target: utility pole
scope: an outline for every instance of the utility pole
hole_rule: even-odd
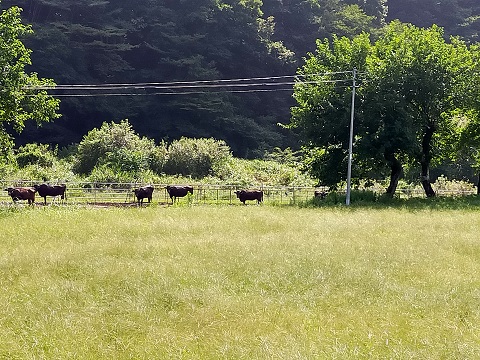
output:
[[[353,150],[353,137],[354,115],[355,100],[356,82],[356,73],[357,71],[355,67],[353,70],[353,80],[352,91],[351,110],[350,127],[349,142],[348,161],[347,178],[346,202],[346,205],[350,205],[351,181],[352,156]]]

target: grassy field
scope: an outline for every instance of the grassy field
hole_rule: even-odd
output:
[[[263,206],[200,206],[186,206],[110,209],[64,207],[8,208],[0,210],[0,359],[478,359],[480,354],[480,211],[470,210],[322,208],[318,209]]]

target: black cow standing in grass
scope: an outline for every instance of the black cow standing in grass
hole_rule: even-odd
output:
[[[258,205],[259,204],[263,201],[263,191],[257,190],[238,190],[240,191],[235,191],[235,193],[239,199],[244,205],[247,200],[257,200]]]
[[[139,204],[142,204],[144,198],[147,198],[149,204],[152,200],[152,197],[154,189],[155,188],[151,185],[147,185],[147,186],[142,187],[133,190]]]
[[[66,189],[66,185],[65,184],[57,185],[42,184],[38,185],[34,185],[35,190],[38,192],[39,196],[43,197],[44,199],[44,203],[46,206],[47,202],[46,197],[49,196],[55,197],[60,196],[62,200],[67,198],[66,197],[65,193]]]
[[[322,200],[326,198],[328,194],[329,193],[324,190],[315,190],[314,193],[315,198],[319,198],[322,199]]]
[[[36,189],[32,187],[11,187],[4,189],[4,190],[8,192],[8,194],[12,199],[15,203],[20,200],[27,200],[29,205],[33,205],[35,202],[35,197]]]
[[[179,197],[183,197],[187,195],[188,193],[193,194],[193,187],[191,186],[177,185],[168,185],[166,188],[169,195],[171,199],[173,204],[175,200]]]

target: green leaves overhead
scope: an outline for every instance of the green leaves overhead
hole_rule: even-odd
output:
[[[7,125],[18,132],[22,132],[26,121],[33,120],[40,124],[60,116],[56,113],[60,102],[47,95],[46,91],[41,91],[34,89],[38,86],[53,85],[53,81],[46,79],[41,79],[34,73],[25,73],[25,67],[31,64],[30,57],[31,51],[23,43],[21,38],[32,33],[31,28],[20,21],[20,10],[17,6],[0,12],[0,145],[2,153],[8,150],[12,145],[12,139],[6,130]]]
[[[427,29],[421,29],[414,26],[393,22],[387,26],[382,36],[372,43],[366,33],[351,39],[334,37],[331,43],[327,40],[317,43],[317,52],[309,56],[305,65],[299,71],[299,75],[305,75],[305,81],[298,83],[295,89],[295,98],[298,105],[292,108],[292,118],[291,127],[299,128],[308,147],[321,147],[319,164],[327,168],[329,185],[333,185],[345,178],[344,171],[338,172],[338,166],[345,168],[351,93],[351,74],[350,84],[339,76],[345,69],[358,69],[360,86],[357,90],[357,104],[355,116],[355,175],[361,177],[371,173],[383,178],[388,167],[392,170],[399,171],[399,160],[419,166],[427,195],[431,195],[429,184],[429,169],[433,160],[447,156],[445,143],[442,139],[452,139],[451,135],[457,122],[450,120],[459,113],[469,119],[472,109],[477,109],[480,96],[478,85],[478,48],[456,39],[446,42],[441,29],[435,26]],[[330,176],[336,172],[336,179]],[[319,81],[314,84],[307,80]]]

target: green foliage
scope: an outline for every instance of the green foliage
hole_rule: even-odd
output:
[[[5,179],[21,179],[39,181],[46,181],[61,182],[70,181],[76,179],[76,175],[72,172],[72,162],[68,159],[63,159],[59,158],[57,149],[52,150],[48,144],[43,144],[34,143],[24,145],[13,151],[10,157],[0,164],[0,178]]]
[[[229,183],[250,184],[262,183],[267,184],[288,185],[293,184],[297,185],[310,184],[312,179],[301,173],[299,166],[299,155],[288,148],[284,150],[277,149],[272,153],[266,155],[267,161],[257,160],[248,161],[234,158],[230,149],[224,141],[211,138],[182,138],[167,145],[164,141],[157,146],[151,140],[137,136],[128,121],[124,120],[120,124],[110,123],[104,123],[100,129],[94,129],[87,134],[76,149],[71,149],[74,170],[81,175],[88,175],[89,181],[98,182],[132,182],[147,178],[158,177],[163,174],[182,177],[193,178],[199,180]]]
[[[451,120],[459,115],[468,118],[477,107],[480,94],[478,84],[478,49],[474,46],[469,47],[457,38],[446,43],[441,29],[435,26],[426,30],[394,22],[386,27],[382,36],[372,44],[368,34],[362,34],[351,39],[334,37],[332,41],[318,41],[316,53],[310,55],[303,67],[299,69],[299,74],[305,76],[305,82],[297,82],[294,95],[298,105],[292,109],[291,126],[299,130],[307,147],[314,149],[313,156],[309,156],[309,164],[318,168],[312,170],[325,185],[334,185],[345,178],[351,105],[351,87],[343,86],[346,80],[337,73],[356,68],[360,74],[357,80],[360,84],[356,92],[354,162],[353,175],[357,178],[384,178],[389,166],[393,175],[396,166],[403,161],[409,164],[417,163],[421,170],[422,178],[428,183],[430,166],[437,159],[448,157],[452,152],[451,141],[455,139],[455,126],[460,122]],[[351,84],[350,78],[346,84]]]
[[[87,181],[93,183],[108,184],[125,183],[129,183],[136,182],[137,178],[135,173],[124,171],[120,171],[106,164],[98,165],[93,168],[88,177],[86,177]]]
[[[363,32],[368,32],[372,30],[373,26],[374,16],[369,16],[365,14],[361,8],[357,5],[349,5],[342,9],[339,16],[334,20],[332,25],[333,29],[333,34],[338,36],[342,36],[353,37]]]
[[[57,160],[56,155],[56,151],[50,150],[50,146],[46,144],[41,144],[33,143],[31,144],[27,144],[19,148],[15,156],[18,166],[22,168],[31,165],[38,165],[44,167],[52,167]]]
[[[148,168],[155,173],[160,174],[164,172],[164,168],[167,162],[168,156],[167,144],[163,141],[162,141],[148,152],[148,156],[147,160],[148,164]]]
[[[234,158],[229,148],[224,141],[211,138],[192,139],[184,137],[167,145],[164,141],[156,146],[151,139],[138,137],[127,120],[117,123],[104,123],[100,129],[94,129],[87,134],[79,145],[53,152],[47,144],[28,144],[18,149],[13,159],[0,167],[0,172],[3,178],[44,179],[72,179],[101,183],[167,183],[191,181],[192,177],[199,181],[207,183],[284,185],[311,186],[313,180],[301,172],[299,162],[300,155],[289,148],[284,150],[278,149],[264,156],[270,160],[246,160]]]
[[[228,162],[232,157],[230,149],[224,141],[211,138],[207,139],[194,139],[183,137],[181,139],[173,141],[168,147],[168,157],[164,167],[164,172],[171,175],[176,174],[191,176],[195,178],[200,178],[210,175],[214,175],[216,170],[220,169],[224,163]]]
[[[227,162],[215,173],[216,177],[214,180],[218,182],[218,179],[227,184],[236,184],[242,186],[257,186],[261,184],[275,186],[314,186],[314,180],[300,170],[300,166],[296,165],[282,163],[272,160],[261,160],[259,159],[249,160],[234,158]]]
[[[100,129],[93,129],[84,137],[78,146],[74,167],[75,171],[81,174],[88,174],[98,166],[107,167],[115,171],[122,172],[139,172],[150,169],[157,171],[163,167],[166,155],[163,143],[159,148],[155,145],[154,141],[145,137],[142,138],[136,134],[128,120],[124,120],[119,123],[103,123]]]
[[[450,0],[446,1],[428,0],[419,1],[415,0],[404,0],[402,1],[388,1],[388,20],[397,19],[406,23],[411,23],[419,27],[429,27],[435,24],[445,28],[447,36],[459,36],[471,43],[478,42],[480,34],[480,24],[479,20],[480,10],[480,3],[475,0]]]
[[[301,156],[301,151],[294,151],[289,147],[283,150],[279,147],[275,147],[271,152],[266,152],[264,156],[264,160],[270,160],[275,161],[281,164],[296,165],[300,164]]]
[[[336,191],[330,191],[325,198],[315,197],[300,206],[318,206],[320,207],[336,205],[344,205],[346,202],[346,197],[345,193],[341,193]],[[351,190],[350,197],[352,205],[366,206],[370,206],[374,204],[379,201],[379,197],[374,191],[370,190]]]
[[[36,73],[26,73],[25,68],[31,64],[31,51],[21,42],[24,36],[32,34],[31,27],[22,23],[20,17],[21,10],[17,7],[12,7],[6,10],[0,10],[0,119],[0,147],[2,152],[8,151],[13,145],[12,138],[6,131],[6,126],[11,127],[18,133],[22,131],[27,121],[33,120],[38,124],[52,120],[60,116],[57,112],[59,108],[59,101],[48,95],[43,87],[55,85],[52,80],[38,78]]]

